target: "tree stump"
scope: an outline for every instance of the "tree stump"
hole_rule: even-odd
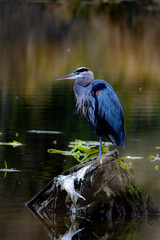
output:
[[[124,161],[118,159],[118,151],[114,149],[114,151],[106,153],[100,156],[85,161],[64,172],[63,174],[56,177],[43,189],[26,204],[28,207],[33,209],[40,215],[49,211],[54,211],[54,213],[62,211],[66,214],[72,216],[74,215],[82,217],[92,218],[96,217],[105,218],[109,220],[118,219],[123,219],[127,217],[138,216],[142,215],[144,212],[144,205],[142,198],[141,191],[136,187],[133,168]]]

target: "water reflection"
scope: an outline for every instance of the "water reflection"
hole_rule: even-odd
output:
[[[63,239],[67,240],[76,239],[106,239],[114,240],[112,239],[121,240],[127,239],[131,240],[136,238],[139,233],[140,229],[144,226],[144,222],[147,221],[150,226],[153,226],[153,223],[158,220],[158,216],[138,217],[126,220],[112,221],[98,219],[95,215],[95,219],[83,219],[79,217],[75,217],[71,218],[71,216],[64,215],[62,211],[58,212],[53,211],[53,209],[44,210],[40,212],[36,212],[32,207],[30,210],[34,216],[43,226],[47,232],[50,239]],[[144,234],[146,238],[147,240],[146,234]],[[142,240],[143,238],[137,238]]]
[[[126,148],[120,151],[121,156],[131,155],[136,156],[143,156],[144,160],[137,160],[133,162],[136,172],[138,185],[143,189],[144,195],[151,194],[155,202],[159,205],[160,191],[159,171],[155,170],[153,165],[147,159],[148,155],[156,155],[160,151],[154,147],[160,146],[160,131],[159,123],[160,119],[160,83],[159,79],[160,73],[160,36],[159,29],[160,13],[149,11],[132,3],[127,3],[120,5],[84,6],[81,11],[71,4],[46,4],[10,3],[0,2],[0,9],[0,106],[0,141],[5,142],[16,140],[27,145],[17,148],[5,146],[0,147],[1,164],[0,169],[4,166],[2,161],[6,161],[9,168],[13,167],[24,171],[15,175],[8,173],[5,179],[0,174],[0,209],[1,213],[0,220],[0,235],[5,239],[10,239],[14,232],[15,239],[22,238],[30,239],[41,238],[46,239],[46,236],[38,225],[23,207],[24,202],[28,200],[52,178],[76,163],[73,158],[66,158],[59,156],[50,156],[46,150],[53,147],[53,141],[57,141],[56,148],[67,150],[68,143],[75,139],[98,140],[90,127],[80,117],[73,113],[75,104],[72,88],[73,82],[56,83],[55,78],[62,76],[80,66],[85,66],[94,71],[95,77],[107,80],[115,89],[124,109],[127,134],[127,141]],[[159,229],[158,222],[151,226],[143,221],[139,235],[135,239],[159,239]],[[63,135],[41,134],[31,134],[27,132],[31,130],[62,131]],[[84,230],[77,234],[83,234]]]
[[[123,239],[130,239],[128,240],[134,239],[138,232],[143,221],[143,218],[135,218],[126,220],[114,221],[112,222],[104,220],[96,219],[97,218],[91,220],[87,219],[76,218],[72,219],[68,216],[64,215],[62,211],[57,213],[52,210],[38,213],[32,208],[30,210],[34,216],[43,226],[46,230],[51,240],[52,239],[64,239],[68,240],[75,239],[116,239],[118,240]]]

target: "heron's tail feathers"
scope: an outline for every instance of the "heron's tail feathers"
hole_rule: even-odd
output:
[[[125,148],[126,136],[126,134],[124,128],[123,128],[121,132],[118,134],[116,132],[112,132],[112,134],[108,134],[109,139],[110,139],[113,144],[113,145],[117,145],[117,147],[120,146],[124,148]]]

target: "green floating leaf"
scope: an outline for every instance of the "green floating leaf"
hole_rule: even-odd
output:
[[[0,145],[11,146],[16,147],[24,145],[25,144],[23,144],[19,142],[14,140],[13,142],[0,142]]]
[[[4,161],[5,167],[7,170],[8,168],[6,161]]]
[[[150,155],[149,157],[148,155],[148,160],[152,162],[159,161],[160,159],[160,157],[158,153],[156,156]],[[154,165],[156,166],[153,166],[156,171],[160,170],[159,169],[159,165]]]
[[[156,165],[155,168],[156,171],[160,170],[159,169],[159,165]]]
[[[155,157],[152,155],[148,156],[148,160],[151,161],[159,161],[160,159],[160,157],[158,153]]]
[[[64,155],[68,156],[72,155],[70,151],[66,151],[54,149],[48,149],[48,153],[51,153]]]
[[[93,157],[97,155],[98,155],[99,151],[99,142],[76,140],[74,141],[69,143],[68,147],[71,148],[71,151],[65,151],[54,149],[48,149],[48,152],[51,153],[56,153],[69,156],[73,156],[77,161],[81,162],[89,158],[89,157]],[[109,148],[112,144],[110,143],[103,143],[102,146],[102,152],[108,152]]]

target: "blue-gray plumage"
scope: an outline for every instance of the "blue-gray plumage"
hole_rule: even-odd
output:
[[[84,67],[81,67],[74,71],[73,73],[57,79],[57,80],[66,79],[75,79],[74,87],[74,91],[76,99],[78,109],[81,109],[83,114],[84,119],[89,122],[98,136],[100,136],[100,156],[102,149],[102,136],[105,136],[109,138],[114,145],[125,147],[126,135],[124,128],[124,116],[122,107],[116,94],[111,85],[103,80],[94,80],[94,76],[92,72],[88,69]]]

